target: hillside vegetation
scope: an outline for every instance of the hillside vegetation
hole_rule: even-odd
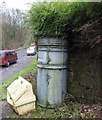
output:
[[[25,20],[26,14],[20,10],[18,9],[11,9],[7,8],[6,4],[4,1],[2,4],[2,11],[0,11],[1,20],[0,24],[1,28],[1,45],[0,49],[16,49],[20,47],[23,47],[25,44],[25,46],[29,44],[31,41],[31,30],[27,25],[25,22]]]

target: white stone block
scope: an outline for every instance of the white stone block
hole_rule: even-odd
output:
[[[27,114],[27,113],[35,110],[35,105],[36,97],[33,93],[31,82],[30,84],[28,81],[21,77],[19,77],[19,78],[9,85],[7,89],[7,102],[12,105],[15,111],[20,115],[22,115]]]

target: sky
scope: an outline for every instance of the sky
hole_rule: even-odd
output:
[[[0,0],[0,4],[4,3],[3,2],[7,3],[5,4],[7,8],[11,8],[23,10],[29,9],[31,4],[34,2],[37,2],[37,0]]]
[[[10,8],[11,10],[11,8],[23,10],[28,10],[33,2],[34,2],[38,3],[36,2],[50,1],[48,0],[0,0],[0,8],[2,4],[2,3],[6,2],[5,3],[6,8]],[[57,0],[50,0],[53,1],[55,2]]]
[[[28,10],[33,2],[37,2],[40,1],[41,2],[46,1],[50,1],[48,0],[0,0],[0,7],[3,2],[7,3],[5,4],[7,8],[11,8],[23,10]],[[90,0],[93,1],[102,1],[100,0]],[[51,1],[55,1],[57,0],[53,0]],[[67,1],[72,1],[70,0],[69,0]],[[81,0],[79,0],[79,1],[80,1]]]

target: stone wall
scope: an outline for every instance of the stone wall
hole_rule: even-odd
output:
[[[99,21],[98,21],[94,23],[83,26],[80,30],[76,31],[74,31],[74,37],[73,42],[70,47],[69,58],[69,76],[68,89],[69,93],[75,97],[78,101],[91,102],[89,103],[93,102],[102,101],[101,91],[102,91],[101,81],[102,75],[101,69],[102,61],[101,63],[102,53],[102,23],[100,19]]]

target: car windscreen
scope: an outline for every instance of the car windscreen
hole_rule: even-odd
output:
[[[0,52],[0,57],[4,57],[4,53],[2,52]]]

